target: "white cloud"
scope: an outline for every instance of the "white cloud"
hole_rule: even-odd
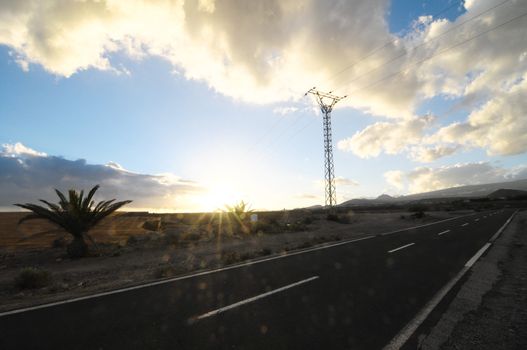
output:
[[[200,209],[188,207],[190,196],[202,193],[205,189],[195,182],[182,179],[172,174],[160,174],[154,175],[134,173],[127,170],[115,162],[111,162],[106,165],[89,164],[83,159],[73,161],[58,157],[48,155],[31,149],[20,143],[12,145],[3,145],[3,150],[0,154],[0,207],[9,207],[14,203],[34,202],[40,198],[52,200],[55,196],[53,189],[67,190],[71,188],[82,189],[88,189],[97,184],[101,184],[101,189],[98,194],[100,199],[116,198],[121,199],[131,199],[135,201],[126,208],[186,210]]]
[[[398,190],[402,190],[404,187],[404,172],[397,170],[392,170],[385,173],[384,172],[384,177],[388,184],[394,187]]]
[[[356,187],[360,185],[358,182],[352,179],[346,178],[342,176],[338,176],[334,178],[336,187],[337,186],[344,187]],[[320,179],[315,182],[316,186],[320,188],[324,188],[325,186],[325,179]]]
[[[114,0],[89,1],[39,0],[8,0],[0,3],[0,42],[12,48],[19,62],[38,64],[54,74],[67,77],[79,71],[93,69],[121,71],[120,66],[112,62],[112,53],[121,52],[137,59],[153,56],[163,57],[187,78],[205,81],[212,88],[224,94],[248,101],[263,103],[301,98],[304,92],[316,82],[323,82],[319,88],[330,89],[340,85],[342,93],[354,90],[354,94],[342,103],[366,110],[374,114],[393,116],[410,116],[420,84],[417,74],[404,74],[385,82],[373,91],[361,91],[361,87],[396,71],[405,65],[407,58],[374,70],[388,57],[407,52],[404,40],[398,40],[389,32],[385,16],[389,7],[389,0],[361,0],[352,2],[300,0],[191,1],[173,0],[138,1]],[[337,79],[327,81],[340,69],[360,60],[372,50],[387,42],[392,42],[379,53],[340,74]]]
[[[113,169],[121,171],[127,171],[123,166],[116,162],[112,161],[111,161],[107,163],[106,166]]]
[[[354,187],[359,186],[359,183],[357,181],[347,178],[341,176],[337,176],[336,178],[335,176],[335,184],[338,186],[347,186]]]
[[[489,155],[510,155],[523,153],[527,151],[527,79],[523,81],[507,90],[498,94],[481,107],[470,114],[467,122],[452,124],[439,130],[436,136],[439,140],[450,142],[455,142],[486,149]]]
[[[433,168],[431,167],[419,167],[407,172],[395,170],[385,173],[385,178],[388,183],[400,190],[404,188],[404,184],[407,184],[407,189],[409,193],[419,193],[466,185],[473,185],[497,182],[501,182],[527,178],[527,164],[513,168],[506,168],[494,165],[488,162],[477,162],[475,163],[463,163]]]
[[[298,108],[293,106],[288,106],[290,107],[277,107],[273,109],[273,112],[274,114],[285,115],[294,113],[299,110]]]
[[[210,13],[214,13],[215,9],[215,0],[199,0],[198,3],[198,9],[202,11]]]
[[[493,28],[527,11],[526,1],[512,0],[485,13],[497,3],[491,0],[467,1],[463,4],[467,11],[452,22],[445,19],[432,20],[429,15],[419,18],[407,36],[398,37],[389,32],[386,16],[390,5],[389,0],[325,1],[303,0],[245,0],[239,1],[127,0],[71,1],[7,0],[0,3],[0,43],[9,46],[14,53],[13,58],[24,70],[31,69],[31,64],[38,64],[53,74],[68,77],[82,70],[95,69],[127,73],[126,67],[112,61],[117,52],[139,59],[155,56],[166,60],[187,79],[203,81],[216,91],[246,101],[262,103],[299,99],[306,89],[321,81],[319,88],[350,96],[338,106],[350,106],[374,115],[392,118],[394,123],[378,122],[340,143],[341,149],[350,150],[362,157],[373,157],[385,152],[389,154],[409,151],[420,139],[422,130],[408,124],[408,119],[415,119],[416,107],[425,99],[437,96],[460,98],[485,108],[465,122],[448,126],[440,134],[454,143],[484,148],[491,154],[512,154],[525,152],[525,99],[520,101],[525,88],[516,86],[527,71],[525,17],[497,28]],[[441,142],[425,151],[417,151],[416,160],[425,160],[448,154],[454,148],[445,149]],[[481,120],[504,123],[495,129],[480,124]],[[511,142],[505,132],[512,127],[519,142]],[[363,60],[366,55],[384,44],[383,49]],[[499,108],[508,106],[504,114],[498,115]],[[406,139],[391,137],[391,130]]]
[[[423,138],[425,130],[430,126],[433,121],[433,117],[429,116],[424,117],[413,118],[400,123],[392,122],[377,122],[356,133],[350,138],[339,141],[337,145],[338,149],[345,151],[350,151],[362,158],[376,157],[382,152],[389,154],[398,154],[410,144],[419,144]]]
[[[317,195],[309,193],[304,193],[296,195],[295,194],[295,198],[309,200],[324,200],[322,199],[324,198],[319,195]]]
[[[421,146],[416,146],[411,148],[410,152],[410,156],[413,160],[425,163],[433,162],[435,160],[452,154],[456,152],[460,147],[457,145],[452,146],[442,145],[436,145],[431,147]]]
[[[40,157],[44,157],[48,155],[43,152],[39,152],[32,149],[26,146],[19,142],[18,142],[14,144],[2,144],[2,151],[0,151],[0,157],[14,157],[25,156]]]

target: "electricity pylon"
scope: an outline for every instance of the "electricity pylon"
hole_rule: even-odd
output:
[[[331,113],[332,110],[336,103],[348,96],[340,97],[332,94],[332,92],[326,93],[317,90],[314,86],[304,95],[311,94],[315,96],[323,114],[324,151],[325,159],[324,170],[325,168],[325,205],[331,209],[337,204],[336,197],[336,188],[334,176],[334,167],[332,147]]]

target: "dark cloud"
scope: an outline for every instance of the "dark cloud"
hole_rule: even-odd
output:
[[[40,198],[51,199],[55,197],[54,189],[67,190],[71,188],[80,189],[88,189],[97,184],[101,184],[101,189],[98,194],[98,200],[113,198],[134,200],[130,208],[185,208],[185,196],[202,191],[204,189],[194,182],[180,179],[170,174],[156,175],[140,174],[127,171],[114,162],[107,165],[89,164],[82,158],[74,161],[54,156],[37,156],[25,153],[17,154],[0,152],[0,207],[9,208],[13,203],[26,202],[33,202]]]

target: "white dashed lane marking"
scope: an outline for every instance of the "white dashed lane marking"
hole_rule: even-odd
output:
[[[315,276],[299,281],[271,291],[261,294],[255,296],[235,303],[230,305],[219,308],[203,314],[194,318],[194,319],[189,320],[190,323],[206,318],[217,315],[226,311],[230,310],[266,297],[286,290],[314,280],[319,278],[319,276]]]
[[[415,244],[416,243],[412,243],[405,245],[391,250],[389,251],[388,252],[388,253],[392,253],[400,250],[411,246]]]

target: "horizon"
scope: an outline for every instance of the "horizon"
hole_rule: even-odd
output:
[[[527,178],[523,179],[510,180],[503,182],[497,182],[468,185],[462,185],[425,192],[402,195],[391,195],[384,193],[371,197],[360,197],[347,199],[337,205],[338,206],[355,199],[360,200],[375,200],[385,196],[396,199],[417,195],[424,195],[428,193],[435,193],[455,189],[459,189],[469,187],[476,187],[490,185],[506,185],[507,183],[527,181]],[[134,208],[131,210],[117,210],[117,212],[134,213],[146,212],[150,214],[183,214],[187,213],[192,214],[203,214],[228,211],[229,210],[225,207],[230,203],[226,203],[223,207],[219,207],[214,210],[208,211],[170,211],[170,209],[161,209],[161,210],[149,208]],[[252,208],[249,203],[245,203],[249,205],[249,210],[252,210],[257,213],[262,212],[275,212],[285,210],[286,208],[282,209]],[[0,212],[4,212],[8,213],[13,212],[29,212],[28,210],[17,207],[12,210],[0,207]],[[325,208],[324,204],[315,204],[308,207],[288,208],[291,210],[300,210],[311,209],[314,207],[318,207]],[[505,187],[497,189],[494,189],[490,194],[496,192],[504,190],[526,192],[527,190],[519,190]],[[480,198],[480,196],[463,195],[458,198]],[[424,200],[433,199],[437,197],[427,197],[419,199]],[[488,194],[483,197],[487,197]]]
[[[129,209],[138,211],[209,212],[243,200],[257,210],[276,210],[307,207],[324,203],[323,141],[321,115],[313,99],[301,96],[312,86],[349,97],[338,103],[332,114],[337,201],[388,195],[399,196],[456,187],[527,179],[527,49],[527,4],[516,0],[496,1],[359,1],[344,4],[333,1],[248,2],[243,6],[206,0],[184,5],[176,1],[171,7],[141,1],[134,5],[116,0],[93,3],[76,2],[62,8],[57,1],[0,4],[0,92],[3,97],[0,107],[0,211],[18,211],[10,204],[56,198],[53,189],[87,189],[96,184],[102,185],[98,199],[134,200]],[[329,16],[315,16],[322,10]]]

